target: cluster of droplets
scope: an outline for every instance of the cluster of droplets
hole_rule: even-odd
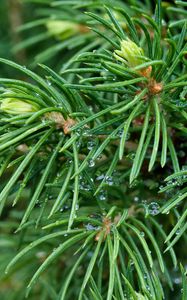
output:
[[[174,101],[175,105],[178,107],[182,108],[186,108],[187,106],[187,102],[185,98],[185,100],[181,99],[178,99]]]
[[[109,176],[102,174],[101,174],[96,177],[96,181],[104,181],[106,185],[111,186],[114,184],[114,180],[113,176]]]
[[[174,187],[177,186],[181,186],[182,184],[181,178],[177,177],[178,178],[174,178],[168,181],[166,185],[167,185],[167,186],[172,188],[174,185]]]
[[[98,193],[98,199],[102,201],[106,201],[107,199],[107,191],[103,189],[99,191],[101,192]]]
[[[75,130],[75,134],[78,136],[85,137],[90,137],[91,139],[92,135],[90,132],[90,129],[88,128],[82,127],[84,128],[78,128]]]
[[[60,212],[63,212],[69,210],[71,208],[67,205],[65,205],[60,208]]]
[[[89,223],[85,225],[86,230],[89,231],[98,231],[100,228],[100,226],[95,226],[90,223]]]
[[[87,191],[91,191],[91,185],[84,179],[82,175],[79,176],[80,183],[79,181],[79,186],[80,190]]]
[[[82,131],[82,136],[85,137],[92,137],[92,134],[90,133],[90,129],[86,128],[85,127]]]
[[[35,204],[35,208],[41,208],[42,207],[42,203],[44,202],[37,200]]]
[[[120,184],[120,175],[118,171],[116,170],[114,170],[111,175],[101,174],[100,174],[96,177],[96,181],[102,181],[107,185],[109,186],[118,185]]]
[[[121,138],[124,132],[124,129],[122,128],[118,130],[120,131],[117,132],[117,137]],[[130,139],[130,133],[127,133],[126,136],[126,141]]]
[[[106,184],[110,186],[112,186],[114,184],[113,177],[111,176],[105,176],[105,180],[104,178]]]

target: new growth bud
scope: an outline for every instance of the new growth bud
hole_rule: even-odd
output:
[[[115,50],[115,54],[114,54],[116,58],[117,59],[123,62],[125,61],[128,66],[133,68],[143,63],[144,62],[143,55],[144,57],[144,52],[142,48],[138,46],[133,42],[129,39],[127,41],[125,40],[121,41],[121,50]]]
[[[51,20],[47,22],[46,25],[47,28],[49,33],[59,39],[63,40],[72,36],[80,32],[80,24],[74,23],[74,22],[58,20]]]
[[[38,105],[37,104],[23,99],[24,100],[20,100],[15,98],[6,98],[2,100],[1,99],[1,103],[0,107],[1,111],[11,114],[17,115],[26,113],[33,112],[33,113],[39,110],[40,109]]]

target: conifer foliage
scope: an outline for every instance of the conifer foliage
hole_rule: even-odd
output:
[[[27,67],[1,57],[0,63],[17,72],[17,79],[0,77],[0,165],[1,187],[0,191],[1,235],[0,240],[1,300],[23,299],[58,300],[138,300],[187,299],[186,259],[187,199],[187,142],[187,14],[185,1],[177,1],[171,4],[164,1],[127,1],[101,0],[73,1],[27,0],[35,10],[37,17],[21,26],[18,30],[27,34],[27,38],[14,47],[14,51],[36,47],[29,55]]]

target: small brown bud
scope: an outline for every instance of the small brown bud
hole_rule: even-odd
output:
[[[140,72],[141,75],[147,78],[150,78],[152,70],[152,66],[149,66],[149,67],[142,69]]]
[[[153,79],[152,79],[149,84],[149,92],[154,95],[155,94],[157,94],[161,92],[163,88],[163,84],[162,83],[158,83]]]
[[[71,133],[71,127],[76,124],[76,121],[73,119],[69,118],[65,121],[64,121],[62,126],[63,128],[64,134],[66,135]]]
[[[46,113],[45,115],[45,119],[51,120],[52,121],[56,124],[56,128],[59,129],[63,129],[65,135],[70,134],[71,130],[70,130],[72,126],[76,124],[76,121],[74,119],[68,118],[65,120],[63,116],[60,112],[49,112],[51,113]]]

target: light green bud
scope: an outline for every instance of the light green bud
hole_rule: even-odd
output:
[[[49,20],[46,24],[47,29],[50,34],[60,39],[65,39],[72,36],[80,31],[79,24],[74,23],[74,22],[59,20]]]
[[[0,106],[1,111],[11,114],[18,115],[18,114],[22,114],[31,112],[35,112],[39,110],[40,108],[37,104],[23,99],[24,100],[20,100],[15,98],[6,98],[0,101],[1,105]]]
[[[129,39],[126,41],[127,40],[123,40],[121,43],[121,50],[115,50],[115,54],[114,54],[116,58],[117,59],[123,62],[125,61],[128,66],[133,68],[143,63],[144,61],[142,57],[144,54],[144,52],[142,48],[137,46],[136,44]]]

